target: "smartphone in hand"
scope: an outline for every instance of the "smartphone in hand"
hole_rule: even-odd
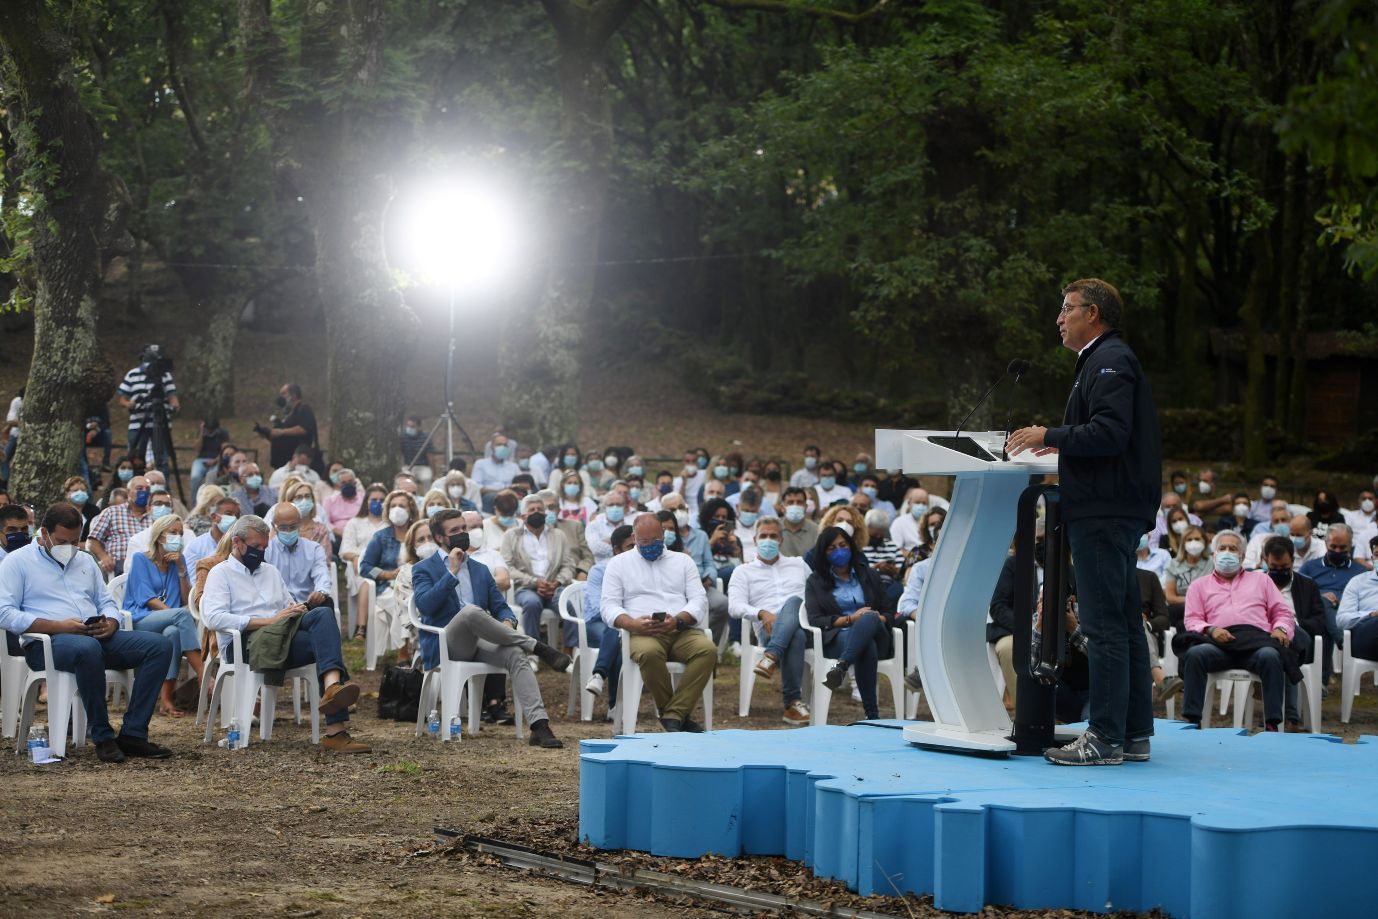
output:
[[[668,612],[660,611],[652,614],[651,619],[657,622],[662,622],[666,620],[668,616]]]

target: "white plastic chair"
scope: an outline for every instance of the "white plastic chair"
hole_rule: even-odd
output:
[[[905,619],[905,633],[907,652],[906,656],[908,668],[916,668],[919,660],[919,633],[917,619]],[[917,718],[919,703],[923,694],[919,692],[912,692],[905,684],[905,710],[903,716],[906,720],[913,720]],[[987,643],[988,656],[993,661],[998,695],[1003,693],[1003,677],[999,670],[998,661],[994,656],[994,646]]]
[[[739,717],[748,717],[756,678],[754,667],[764,654],[765,647],[756,643],[753,623],[743,618],[741,622],[742,633],[740,660],[739,699]],[[806,652],[806,668],[811,663],[811,657]],[[812,685],[806,681],[800,689],[809,689]]]
[[[811,725],[826,724],[832,693],[823,683],[826,673],[836,666],[837,660],[824,657],[822,630],[809,624],[806,604],[801,604],[799,610],[801,626],[810,637],[808,647],[811,654],[812,682]],[[878,661],[877,675],[886,677],[890,684],[893,703],[897,718],[904,717],[903,649],[904,635],[898,628],[892,628],[892,647],[895,651],[890,658]]]
[[[270,741],[275,717],[276,689],[264,685],[262,674],[251,670],[244,652],[244,641],[240,630],[230,628],[234,664],[222,659],[216,675],[212,693],[206,714],[205,743],[210,743],[214,734],[216,714],[220,714],[222,725],[228,726],[232,717],[239,721],[242,746],[248,746],[254,705],[261,695],[259,735],[262,741]],[[285,671],[285,683],[292,692],[296,723],[301,721],[300,701],[295,681],[299,679],[306,682],[313,744],[319,743],[320,725],[320,694],[315,662]]]
[[[1251,690],[1253,682],[1261,685],[1261,679],[1258,675],[1243,669],[1229,669],[1208,674],[1202,712],[1201,729],[1209,728],[1212,714],[1212,694],[1218,690],[1222,696],[1232,693],[1236,696],[1234,708],[1233,726],[1237,729],[1241,729],[1252,722],[1254,711],[1254,698]]]
[[[119,704],[122,695],[126,706],[132,695],[132,687],[134,679],[133,669],[119,670],[106,669],[107,688],[111,705]],[[112,600],[121,613],[121,629],[126,630],[133,630],[132,614],[123,608],[123,601],[127,584],[128,573],[113,577],[106,586]]]
[[[623,734],[636,734],[636,726],[644,682],[639,665],[631,658],[631,636],[627,630],[621,628],[621,646],[622,668],[618,689],[620,718]],[[702,695],[704,714],[704,726],[707,731],[712,731],[712,715],[714,680],[710,678],[704,688]],[[667,660],[672,686],[676,686],[685,669],[683,664]],[[712,641],[711,630],[703,627],[702,632]]]
[[[1300,688],[1302,694],[1301,703],[1302,713],[1310,733],[1321,733],[1321,711],[1323,663],[1322,659],[1323,643],[1322,637],[1318,635],[1313,637],[1314,654],[1311,663],[1300,666],[1304,678]]]
[[[1354,697],[1359,694],[1362,678],[1365,674],[1373,675],[1374,682],[1378,685],[1378,661],[1355,657],[1352,651],[1352,637],[1351,630],[1345,629],[1343,639],[1344,643],[1341,659],[1341,721],[1346,724],[1350,722]]]
[[[54,756],[61,757],[66,755],[69,730],[75,747],[84,744],[86,732],[85,712],[78,693],[75,674],[57,669],[54,664],[51,637],[46,634],[29,633],[22,637],[41,641],[45,666],[43,670],[28,670],[21,695],[22,702],[16,732],[16,753],[24,752],[28,731],[33,721],[40,685],[46,681],[48,697],[47,706],[50,748]]]
[[[1165,677],[1180,677],[1180,663],[1173,649],[1172,642],[1177,633],[1175,627],[1169,627],[1164,634],[1164,649],[1160,657],[1160,665],[1164,672]],[[1166,715],[1169,720],[1175,720],[1176,694],[1166,700],[1165,705]]]
[[[592,677],[598,651],[588,644],[587,623],[583,616],[583,605],[586,592],[586,582],[575,582],[562,592],[559,602],[559,617],[561,621],[575,623],[578,639],[569,670],[570,680],[567,718],[573,718],[577,697],[579,701],[580,721],[592,721],[594,702],[593,694],[581,691]]]
[[[442,743],[449,741],[449,725],[452,719],[460,714],[464,693],[468,693],[468,727],[471,735],[477,734],[480,728],[483,683],[488,675],[507,675],[504,668],[471,661],[458,661],[451,658],[443,627],[426,624],[419,618],[414,593],[408,604],[408,616],[419,634],[426,631],[437,637],[440,654],[440,668],[424,673],[416,725],[416,735],[421,736],[427,716],[439,698]],[[524,737],[521,706],[514,704],[516,734],[519,740]]]
[[[25,682],[29,671],[26,659],[21,655],[10,654],[8,637],[6,634],[4,645],[0,650],[0,727],[4,738],[14,737],[16,733]]]

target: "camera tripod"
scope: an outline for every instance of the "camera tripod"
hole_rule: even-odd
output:
[[[167,460],[181,502],[188,506],[174,447],[170,427],[170,415],[160,376],[143,404],[147,407],[148,416],[130,448],[131,458],[145,456],[151,441],[155,464],[161,466],[163,459]]]
[[[446,459],[447,465],[455,456],[454,433],[457,429],[467,445],[471,453],[477,453],[474,443],[455,415],[453,397],[453,375],[456,345],[455,338],[455,295],[452,289],[449,308],[449,341],[446,367],[445,408],[414,456],[407,460],[408,467],[417,465],[421,463],[442,425],[446,427]]]

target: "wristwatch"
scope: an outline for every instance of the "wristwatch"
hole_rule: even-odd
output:
[[[679,632],[685,631],[691,627],[690,623],[675,616],[676,631]]]

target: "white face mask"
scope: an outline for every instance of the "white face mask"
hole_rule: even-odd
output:
[[[480,528],[469,530],[470,551],[475,551],[481,549],[484,543],[484,530]]]
[[[1212,489],[1212,484],[1204,481],[1198,481],[1198,492],[1203,495],[1210,494]]]
[[[1360,503],[1360,507],[1363,513],[1370,514],[1374,512],[1375,507],[1375,503],[1373,499],[1365,499]]]
[[[1188,521],[1180,519],[1172,523],[1171,528],[1176,535],[1181,535],[1186,531],[1189,526]]]
[[[79,549],[74,545],[54,545],[49,548],[48,552],[52,558],[64,567],[71,562]]]
[[[455,499],[461,498],[464,494],[465,490],[463,487],[456,485],[451,485],[446,489],[450,498]]]
[[[1234,507],[1234,512],[1236,517],[1243,518],[1248,516],[1249,509],[1249,505],[1245,504],[1236,504]]]
[[[1185,550],[1188,556],[1195,557],[1199,557],[1204,550],[1205,546],[1204,542],[1200,540],[1190,540],[1185,543]]]
[[[689,513],[685,510],[675,510],[673,512],[676,522],[679,527],[684,527],[688,525],[689,521]]]
[[[388,510],[388,520],[395,526],[403,526],[408,523],[410,516],[406,508],[395,506]]]
[[[1261,498],[1266,501],[1271,501],[1276,495],[1276,490],[1275,486],[1265,485],[1261,487],[1260,492]]]
[[[418,559],[424,560],[435,554],[438,549],[437,545],[431,542],[417,544],[415,547],[415,553]]]
[[[853,536],[855,531],[853,526],[848,521],[838,521],[835,525],[840,529],[847,533],[849,537]]]

